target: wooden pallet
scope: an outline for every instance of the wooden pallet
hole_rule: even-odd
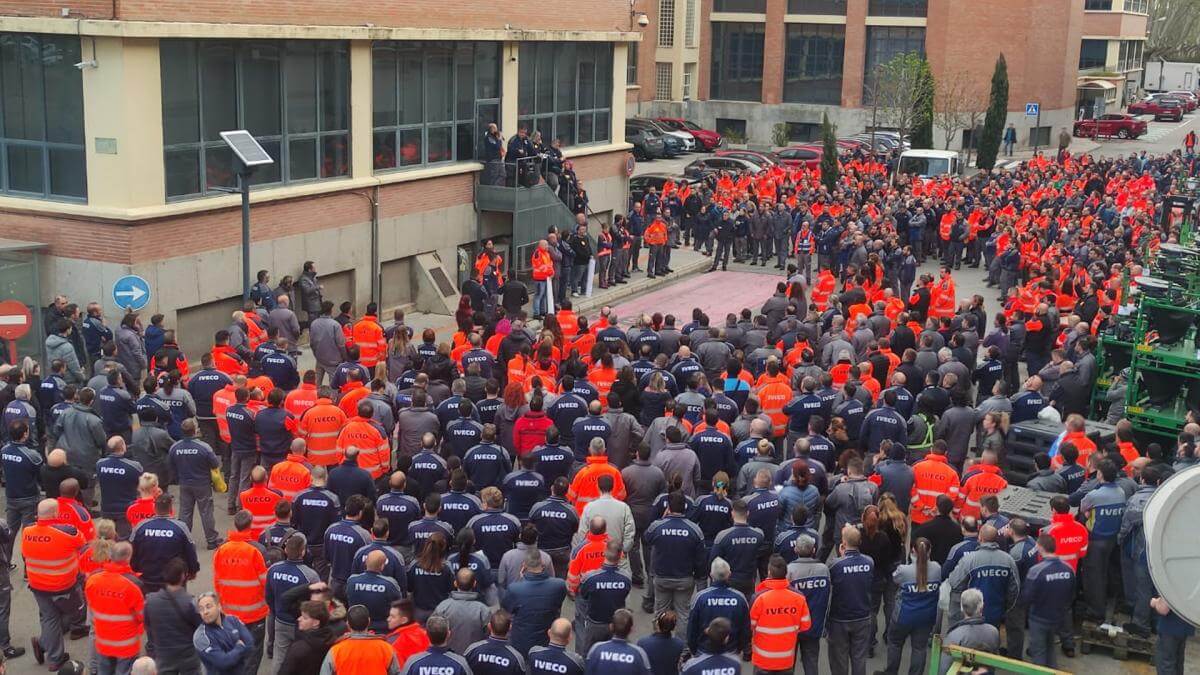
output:
[[[1080,642],[1079,647],[1082,654],[1089,654],[1094,646],[1102,647],[1111,650],[1113,658],[1120,660],[1127,660],[1131,654],[1153,657],[1155,649],[1156,636],[1152,635],[1146,638],[1139,637],[1119,629],[1113,634],[1099,628],[1100,624],[1092,621],[1083,621],[1079,638]]]

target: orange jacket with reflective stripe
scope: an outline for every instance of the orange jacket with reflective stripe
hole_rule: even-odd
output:
[[[1054,513],[1050,525],[1042,531],[1049,533],[1055,540],[1056,546],[1055,554],[1075,570],[1077,570],[1079,561],[1087,555],[1090,534],[1086,527],[1074,519],[1070,513],[1062,514]]]
[[[972,467],[973,474],[963,484],[958,494],[959,519],[969,516],[979,518],[980,514],[980,500],[985,496],[992,494],[997,494],[1007,487],[1008,483],[999,467],[993,465],[982,464]]]
[[[573,595],[577,592],[583,576],[589,572],[598,569],[603,565],[605,549],[609,538],[607,532],[596,535],[589,531],[583,543],[573,554],[568,567],[567,584],[569,592]]]
[[[299,388],[293,390],[287,394],[284,404],[284,409],[298,419],[308,410],[317,404],[319,399],[316,386],[309,384],[301,384]]]
[[[39,519],[36,523],[23,529],[20,548],[24,557],[29,587],[35,590],[51,592],[58,592],[71,588],[77,582],[79,574],[79,555],[87,543],[82,534],[68,532],[71,528],[47,519]]]
[[[930,315],[937,318],[953,316],[956,310],[956,291],[955,284],[952,278],[948,277],[934,284],[931,288],[932,295],[931,306],[929,311]]]
[[[599,497],[598,479],[602,475],[609,475],[613,477],[614,484],[612,496],[619,501],[624,501],[627,495],[625,486],[620,472],[614,465],[610,464],[606,455],[589,455],[586,459],[586,463],[575,476],[568,491],[567,498],[573,503],[580,515],[587,503]]]
[[[291,501],[311,485],[311,467],[304,456],[289,454],[284,461],[279,463],[272,467],[268,483],[269,488],[278,492],[287,500]]]
[[[218,391],[213,396],[213,402],[212,406],[214,415],[216,419],[220,437],[226,443],[231,442],[231,438],[228,425],[226,414],[227,409],[236,402],[235,392],[237,387],[231,383]]]
[[[391,453],[389,444],[370,419],[357,416],[348,422],[342,430],[337,440],[338,451],[344,454],[349,447],[356,447],[359,452],[357,459],[358,466],[371,474],[372,478],[378,478],[390,468]]]
[[[578,323],[578,316],[573,310],[567,309],[560,309],[556,314],[556,318],[562,331],[564,338],[572,338],[578,335],[579,330]]]
[[[752,662],[756,668],[771,671],[789,670],[793,669],[798,634],[810,629],[812,625],[810,613],[805,596],[789,587],[787,579],[767,579],[759,585],[760,591],[756,597],[750,610],[752,641]]]
[[[758,389],[758,395],[761,411],[769,416],[772,422],[773,436],[781,436],[785,434],[789,417],[783,411],[784,406],[793,398],[793,390],[789,385],[783,382],[772,382]]]
[[[1064,443],[1071,443],[1077,448],[1078,454],[1076,462],[1080,466],[1086,469],[1089,457],[1097,450],[1097,446],[1091,439],[1087,437],[1086,432],[1067,432],[1060,442],[1060,446]],[[1058,452],[1052,460],[1052,468],[1056,469],[1061,467],[1063,463],[1062,455]]]
[[[96,535],[95,525],[90,513],[81,503],[72,498],[58,497],[56,500],[58,504],[59,514],[54,522],[73,527],[84,537],[85,541],[89,542],[95,539]]]
[[[259,536],[250,532],[228,531],[228,541],[217,548],[213,558],[213,583],[223,611],[238,618],[247,625],[263,620],[268,614],[265,593],[267,568],[262,553],[250,542]]]
[[[328,656],[333,672],[337,675],[353,675],[371,673],[389,673],[391,663],[398,661],[393,647],[383,637],[372,634],[352,634],[343,637],[330,649]]]
[[[552,259],[548,251],[539,248],[534,251],[531,257],[532,278],[536,281],[543,281],[554,276],[554,268]]]
[[[253,517],[253,523],[251,529],[252,537],[256,540],[263,531],[276,523],[275,506],[283,497],[280,493],[273,490],[264,485],[253,485],[238,495],[242,507],[250,512]]]
[[[644,233],[643,238],[646,245],[651,246],[659,246],[667,244],[667,225],[660,219],[656,218],[647,228]]]
[[[346,425],[347,415],[327,398],[322,398],[300,418],[296,434],[305,439],[309,461],[315,466],[329,466],[342,463],[342,452],[338,447],[338,440],[342,427]]]
[[[266,332],[260,324],[259,316],[254,312],[245,312],[244,317],[249,350],[253,351],[262,344],[266,337]]]
[[[338,406],[346,416],[349,419],[356,417],[359,402],[369,395],[370,391],[365,384],[354,382],[348,382],[342,389],[342,395],[338,403]]]
[[[355,324],[352,330],[353,343],[360,349],[360,363],[369,370],[374,368],[379,361],[381,356],[386,352],[386,342],[383,329],[380,325],[376,316],[368,314]]]
[[[144,599],[141,588],[132,579],[135,575],[128,563],[105,562],[100,570],[85,581],[84,593],[93,622],[95,648],[100,655],[119,658],[129,658],[137,656],[141,647],[141,638],[144,628]]]
[[[131,527],[136,527],[140,522],[155,516],[154,504],[155,498],[151,497],[135,499],[127,508],[126,513],[126,518]]]
[[[949,465],[945,456],[931,453],[923,460],[913,465],[914,481],[911,493],[912,498],[910,512],[913,524],[920,524],[928,521],[937,515],[936,505],[937,497],[944,494],[952,499],[956,498],[960,479],[954,468]]]
[[[216,345],[211,349],[211,354],[215,368],[220,371],[230,376],[247,374],[248,370],[247,365],[238,358],[234,349],[227,345]]]
[[[597,366],[589,371],[587,378],[588,382],[595,386],[599,394],[599,401],[603,410],[607,411],[607,395],[611,390],[617,376],[617,372],[614,368],[610,368],[602,366]]]

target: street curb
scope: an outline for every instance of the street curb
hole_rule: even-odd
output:
[[[624,285],[620,285],[614,289],[605,289],[604,296],[595,295],[573,299],[574,309],[578,314],[590,313],[606,305],[611,306],[634,295],[653,290],[700,273],[711,266],[711,258],[702,256],[699,260],[677,264],[675,270],[666,277],[658,277],[654,279],[650,279],[643,276]]]

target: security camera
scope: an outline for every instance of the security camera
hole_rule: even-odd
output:
[[[637,20],[637,24],[642,28],[646,28],[650,23],[650,21],[647,15],[643,13],[644,14],[640,14]]]
[[[74,64],[74,67],[80,70],[83,70],[89,68],[95,68],[98,66],[97,62],[93,59],[89,59]]]

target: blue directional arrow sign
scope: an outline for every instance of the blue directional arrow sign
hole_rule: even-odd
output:
[[[144,278],[134,275],[127,275],[117,280],[113,285],[112,296],[114,304],[120,308],[125,309],[140,310],[148,304],[151,296],[149,283]]]

